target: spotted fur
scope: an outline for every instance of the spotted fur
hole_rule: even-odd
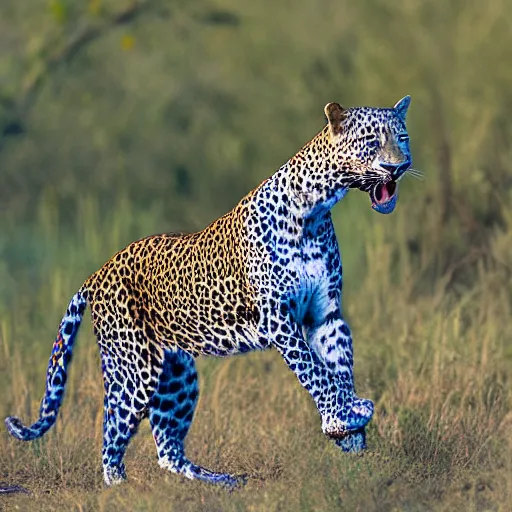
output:
[[[193,479],[232,485],[238,481],[234,476],[212,472],[189,462],[184,453],[184,441],[193,417],[198,395],[198,384],[194,358],[200,355],[224,356],[275,347],[312,397],[321,416],[323,433],[331,436],[344,451],[359,451],[365,447],[365,427],[373,415],[373,403],[354,394],[352,334],[341,312],[342,266],[330,210],[352,187],[368,192],[374,210],[389,214],[396,206],[398,181],[412,165],[405,119],[410,100],[407,96],[391,108],[344,108],[334,103],[326,105],[327,126],[275,173],[240,201],[234,209],[198,233],[151,236],[126,246],[88,279],[72,299],[60,326],[48,366],[46,388],[38,419],[30,428],[12,416],[5,421],[12,436],[26,441],[41,437],[54,423],[61,403],[73,344],[87,301],[91,306],[93,326],[99,344],[105,388],[103,462],[105,483],[112,485],[125,480],[124,453],[142,418],[149,417],[161,467]]]

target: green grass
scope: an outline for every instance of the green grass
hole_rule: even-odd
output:
[[[335,209],[341,242],[360,254],[346,265],[346,311],[354,331],[357,385],[361,395],[373,398],[377,411],[368,431],[369,451],[361,457],[343,454],[321,434],[319,419],[311,400],[274,350],[230,359],[200,359],[201,395],[197,415],[188,439],[188,453],[193,460],[217,470],[249,474],[248,486],[231,494],[166,473],[158,467],[152,437],[145,423],[127,452],[128,485],[113,489],[104,489],[100,465],[102,385],[98,357],[89,321],[84,322],[71,371],[65,402],[55,428],[41,440],[28,444],[17,442],[2,432],[0,448],[0,480],[29,488],[33,494],[0,498],[7,509],[38,510],[351,510],[508,510],[512,488],[512,392],[512,351],[508,342],[512,334],[510,290],[502,284],[508,282],[509,268],[501,262],[510,246],[511,229],[498,230],[488,238],[488,251],[460,263],[460,268],[439,276],[433,275],[437,248],[424,244],[417,255],[405,250],[404,232],[410,213],[401,205],[394,216],[383,217],[368,211],[367,198],[355,196]],[[52,213],[43,205],[32,236],[41,236],[38,257],[32,263],[40,283],[30,294],[28,281],[3,308],[0,336],[2,354],[0,380],[3,393],[0,415],[18,414],[27,420],[34,419],[44,385],[44,374],[54,332],[70,295],[97,264],[137,231],[151,231],[151,216],[138,226],[127,220],[128,204],[119,203],[113,216],[103,223],[93,215],[94,201],[82,202],[86,220],[64,236],[48,220]],[[350,226],[358,219],[365,237],[352,235]],[[466,283],[453,275],[472,275]]]
[[[114,489],[103,488],[101,469],[102,386],[98,355],[88,318],[80,331],[62,412],[55,426],[41,441],[25,444],[9,438],[4,428],[0,428],[0,482],[30,488],[31,495],[0,496],[0,510],[85,510],[422,511],[512,511],[512,185],[510,164],[512,131],[511,4],[505,0],[443,2],[439,0],[352,0],[294,1],[201,0],[190,2],[147,1],[150,9],[122,24],[109,25],[110,16],[127,8],[131,0],[29,2],[2,0],[0,7],[0,390],[0,417],[15,414],[27,421],[35,419],[44,385],[46,366],[57,327],[72,294],[107,258],[131,241],[157,232],[199,229],[231,208],[249,190],[273,172],[322,127],[323,107],[327,102],[389,106],[408,93],[413,99],[408,118],[414,165],[426,173],[426,181],[404,180],[397,209],[390,217],[373,213],[364,194],[354,191],[333,211],[344,262],[344,311],[353,330],[358,393],[375,401],[376,413],[368,431],[369,450],[362,456],[343,455],[321,434],[320,421],[311,400],[274,351],[225,360],[200,359],[201,399],[187,445],[191,459],[213,469],[250,475],[248,486],[232,494],[161,471],[146,423],[127,452],[128,484]],[[87,28],[101,33],[63,60],[47,65]],[[40,86],[32,98],[26,96],[36,81]]]

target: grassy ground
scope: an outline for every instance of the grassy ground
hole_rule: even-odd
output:
[[[491,234],[485,251],[469,254],[442,275],[435,275],[439,251],[433,243],[411,250],[404,237],[413,214],[400,207],[394,216],[384,217],[368,211],[367,197],[349,198],[335,210],[341,240],[364,257],[347,262],[345,308],[355,334],[356,377],[360,394],[376,401],[376,415],[368,431],[369,451],[361,457],[343,454],[321,434],[319,418],[310,399],[275,351],[225,359],[201,359],[199,363],[202,390],[196,419],[188,439],[188,451],[192,460],[214,469],[250,475],[248,486],[231,494],[161,471],[146,422],[127,452],[128,484],[111,490],[103,487],[100,464],[102,386],[97,352],[88,320],[82,327],[62,413],[54,429],[43,439],[26,445],[9,438],[3,429],[0,438],[0,481],[25,486],[33,494],[0,497],[0,506],[8,510],[366,510],[510,510],[512,491],[512,349],[508,341],[512,335],[510,280],[509,254],[512,231],[506,227]],[[34,419],[44,384],[44,371],[56,326],[70,294],[81,284],[78,270],[100,260],[137,228],[128,223],[121,204],[113,218],[94,221],[92,213],[66,242],[49,221],[52,208],[43,206],[32,236],[42,239],[33,279],[45,281],[30,294],[28,284],[3,309],[1,324],[0,416],[14,414]],[[354,235],[355,223],[365,237]],[[81,208],[95,210],[85,202]]]
[[[354,190],[333,212],[344,259],[344,310],[354,333],[357,392],[375,401],[377,411],[368,431],[369,450],[362,456],[346,456],[321,435],[319,418],[310,399],[274,351],[224,360],[200,359],[201,398],[187,446],[191,459],[213,469],[250,474],[248,486],[231,494],[165,473],[159,468],[149,428],[145,423],[126,454],[129,483],[117,489],[104,489],[100,465],[102,388],[98,356],[88,319],[80,332],[63,408],[55,427],[40,441],[27,444],[12,440],[0,425],[0,484],[21,484],[32,493],[0,497],[0,510],[135,510],[238,510],[271,511],[377,510],[512,511],[512,212],[511,145],[512,73],[510,65],[512,3],[502,0],[475,1],[407,0],[325,0],[321,2],[258,0],[202,0],[185,2],[113,0],[31,2],[1,0],[0,11],[0,417],[14,414],[33,421],[44,388],[45,370],[56,329],[72,294],[108,257],[131,241],[156,232],[198,229],[229,209],[250,189],[276,169],[322,126],[322,107],[328,102],[390,106],[407,93],[413,98],[408,120],[414,165],[426,173],[425,182],[404,181],[397,210],[388,217],[371,212],[366,196]]]

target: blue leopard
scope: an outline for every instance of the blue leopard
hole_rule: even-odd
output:
[[[331,102],[324,109],[327,122],[324,128],[281,168],[242,199],[236,207],[200,232],[189,234],[162,234],[138,240],[116,254],[87,280],[71,300],[59,329],[48,365],[45,391],[37,421],[29,427],[13,416],[6,419],[7,430],[17,439],[28,441],[41,437],[55,422],[63,397],[74,342],[86,307],[89,303],[100,352],[104,384],[104,431],[102,457],[105,484],[114,485],[126,479],[123,456],[143,417],[149,419],[161,467],[189,478],[231,486],[240,483],[240,476],[214,472],[190,462],[185,455],[184,442],[193,418],[199,392],[195,358],[200,355],[221,357],[274,347],[311,396],[319,412],[323,432],[345,451],[357,452],[366,448],[365,429],[373,414],[373,402],[356,395],[354,384],[352,334],[341,310],[342,264],[330,211],[352,188],[368,193],[373,210],[386,215],[395,209],[400,179],[411,170],[411,156],[405,120],[411,97],[405,96],[392,108],[359,107],[346,109]]]

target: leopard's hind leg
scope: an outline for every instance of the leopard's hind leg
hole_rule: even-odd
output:
[[[111,313],[111,318],[101,310],[102,314],[94,325],[100,349],[105,392],[104,401],[103,441],[102,456],[104,479],[107,485],[119,484],[126,479],[125,468],[123,461],[124,455],[132,436],[136,433],[141,420],[147,416],[149,403],[157,387],[162,365],[162,351],[146,334],[142,329],[129,319],[120,320]],[[94,314],[100,310],[96,307],[93,311],[93,319],[96,320]]]
[[[157,389],[150,402],[149,409],[149,418],[158,453],[159,465],[163,468],[182,475],[190,479],[196,479],[211,483],[226,485],[230,487],[243,483],[244,479],[227,474],[214,472],[192,463],[186,457],[184,451],[184,441],[192,421],[198,397],[198,384],[197,373],[193,357],[182,350],[164,352],[163,370],[160,375]]]
[[[137,361],[130,361],[122,359],[118,354],[110,354],[102,347],[101,354],[105,390],[104,405],[103,440],[102,458],[105,482],[108,486],[120,483],[126,479],[125,469],[123,458],[128,445],[132,437],[137,431],[141,420],[147,416],[149,402],[156,388],[161,364],[157,359],[151,364],[144,364],[142,371]]]
[[[124,287],[118,287],[117,277],[108,274],[96,276],[98,280],[89,282],[92,320],[100,351],[105,392],[104,402],[103,440],[102,457],[104,480],[107,485],[119,484],[126,479],[125,468],[123,461],[124,455],[132,436],[136,433],[141,420],[147,416],[149,403],[157,387],[159,377],[162,367],[163,351],[154,339],[154,332],[145,321],[147,313],[142,303],[134,300],[135,294],[133,290],[129,295]]]

